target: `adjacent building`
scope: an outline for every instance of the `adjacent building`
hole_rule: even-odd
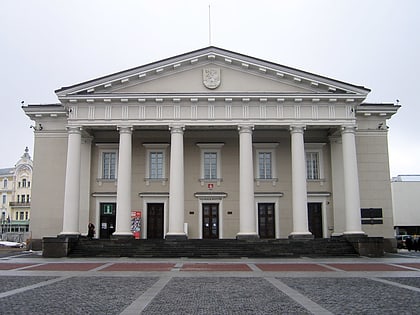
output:
[[[57,90],[58,104],[23,106],[24,111],[35,122],[34,175],[31,224],[34,239],[49,236],[86,234],[88,222],[94,222],[98,238],[131,237],[135,228],[138,236],[145,239],[164,238],[220,239],[227,238],[326,238],[343,235],[366,235],[390,238],[394,237],[388,155],[387,120],[398,111],[399,105],[388,103],[365,103],[369,89],[212,46]]]
[[[32,174],[33,162],[29,154],[28,148],[26,148],[24,153],[14,167],[8,168],[0,169],[0,183],[1,205],[1,227],[2,239],[11,239],[19,241],[25,241],[29,232],[29,228],[31,204],[31,192]]]
[[[391,184],[393,205],[394,226],[396,235],[402,234],[415,235],[420,235],[420,175],[399,175],[392,178]]]

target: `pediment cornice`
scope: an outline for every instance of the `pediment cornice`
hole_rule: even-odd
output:
[[[370,90],[369,89],[307,72],[259,59],[211,46],[206,48],[169,58],[103,77],[57,90],[56,93],[60,100],[66,100],[72,97],[75,98],[82,96],[96,98],[97,96],[101,97],[105,94],[115,94],[109,91],[121,90],[126,87],[157,79],[208,64],[214,64],[272,80],[311,91],[315,94],[342,95],[351,95],[359,97],[366,97]]]

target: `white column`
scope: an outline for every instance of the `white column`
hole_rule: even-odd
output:
[[[252,126],[247,125],[245,126],[239,126],[239,172],[240,170],[239,179],[239,194],[240,200],[239,204],[240,210],[240,230],[237,236],[238,239],[245,238],[258,238],[256,219],[255,203],[254,198],[254,181],[253,162],[252,139]]]
[[[80,176],[81,154],[81,127],[68,127],[68,144],[67,157],[66,172],[65,185],[64,202],[63,225],[63,229],[61,235],[80,235],[79,226],[79,211],[80,189]]]
[[[166,234],[166,238],[179,238],[183,239],[187,238],[184,229],[184,163],[183,140],[184,126],[170,126],[171,134],[171,144],[170,167],[169,202],[169,216],[168,233]]]
[[[115,236],[132,237],[131,226],[131,183],[132,149],[132,127],[125,127],[119,127],[120,136],[119,145],[118,174],[117,183],[117,198],[116,221],[116,231],[112,234]]]
[[[295,238],[304,237],[311,237],[312,235],[308,229],[307,193],[306,172],[304,141],[304,126],[291,126],[290,130],[291,134],[291,148],[292,170],[292,196],[293,218],[293,231],[289,236]]]
[[[361,226],[360,201],[359,185],[357,163],[357,158],[355,138],[355,126],[344,126],[342,129],[343,167],[344,165],[344,189],[345,211],[345,216],[346,220],[345,225],[345,230],[344,234],[356,235],[365,234],[362,230]]]

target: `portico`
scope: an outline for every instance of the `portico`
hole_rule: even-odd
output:
[[[62,170],[63,185],[54,189],[64,202],[48,201],[41,198],[52,187],[47,185],[33,199],[33,206],[51,209],[34,219],[34,226],[51,215],[53,208],[62,208],[62,214],[54,219],[60,230],[51,227],[46,234],[84,235],[88,221],[92,221],[103,234],[118,238],[133,237],[133,212],[140,213],[140,238],[192,239],[209,237],[246,239],[269,238],[308,238],[346,235],[391,234],[392,220],[387,217],[391,209],[387,198],[373,198],[369,192],[373,187],[385,197],[389,188],[377,179],[387,174],[387,164],[382,163],[367,177],[360,169],[377,162],[367,149],[368,143],[386,143],[386,129],[377,129],[398,110],[393,104],[363,104],[369,89],[213,47],[203,49],[94,80],[56,90],[60,104],[45,106],[28,106],[24,109],[30,117],[43,125],[43,129],[34,131],[41,158],[38,170],[47,169],[49,145],[53,142],[67,155],[57,166]],[[361,210],[366,207],[383,208],[385,223],[381,228],[362,226]],[[377,149],[387,157],[386,145]],[[43,174],[37,176],[42,183]]]

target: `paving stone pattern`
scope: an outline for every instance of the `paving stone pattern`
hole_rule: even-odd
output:
[[[196,278],[173,278],[142,313],[147,315],[166,314],[201,314],[205,315],[220,314],[309,314],[306,310],[283,293],[278,290],[263,278],[209,277],[200,277]]]
[[[281,281],[331,312],[335,314],[413,314],[419,314],[420,310],[420,293],[398,288],[365,278],[281,278]],[[419,285],[418,277],[417,280],[411,280]],[[404,283],[404,278],[398,278]],[[397,281],[395,278],[388,281]]]
[[[60,314],[64,315],[77,314],[118,314],[146,290],[154,284],[158,279],[154,277],[73,277],[46,286],[16,294],[12,297],[8,297],[0,299],[0,314]]]
[[[396,282],[401,284],[406,285],[420,289],[420,278],[414,277],[405,277],[403,278],[382,278],[389,281]],[[420,310],[419,308],[419,312],[420,314]]]
[[[28,277],[4,276],[1,276],[0,279],[0,293],[6,292],[9,291],[28,286],[52,279],[57,278],[55,277],[40,276]],[[1,299],[0,300],[0,310],[2,309],[1,304],[3,303]]]

